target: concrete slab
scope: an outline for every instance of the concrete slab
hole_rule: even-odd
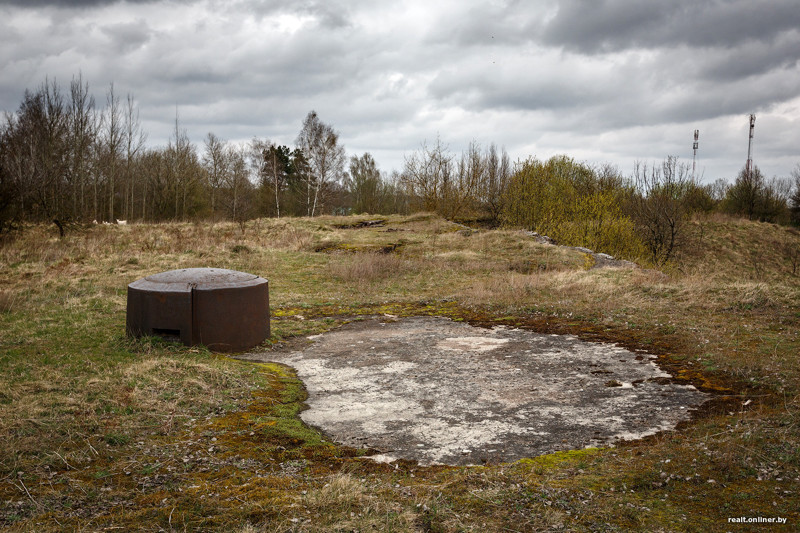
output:
[[[336,441],[350,446],[375,448],[383,451],[375,460],[413,459],[422,464],[445,464],[460,465],[510,461],[566,449],[611,445],[622,439],[636,439],[672,428],[689,417],[692,410],[710,397],[691,386],[675,384],[655,363],[655,357],[630,351],[614,345],[584,342],[572,336],[545,335],[518,329],[503,328],[483,329],[443,318],[417,317],[397,320],[373,319],[350,324],[326,334],[310,337],[309,346],[287,353],[268,352],[249,357],[278,362],[294,367],[308,390],[308,409],[300,415],[306,423],[319,428]]]

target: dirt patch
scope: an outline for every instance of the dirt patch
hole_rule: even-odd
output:
[[[655,356],[633,352],[615,345],[582,341],[571,335],[542,334],[507,327],[481,328],[439,317],[416,317],[399,320],[369,320],[350,324],[329,333],[309,337],[309,345],[284,353],[273,352],[251,355],[250,359],[275,361],[294,367],[308,390],[308,407],[300,417],[345,445],[379,449],[379,460],[410,459],[425,465],[437,463],[459,465],[503,462],[568,449],[610,445],[621,440],[632,440],[673,428],[711,396],[690,385],[677,384],[655,364]]]
[[[342,224],[332,224],[333,227],[339,229],[356,229],[374,227],[382,227],[386,224],[386,220],[380,219],[372,220],[359,221],[350,223]]]
[[[331,254],[342,253],[346,254],[369,253],[389,254],[397,251],[406,243],[402,242],[391,243],[383,245],[379,244],[357,244],[337,242],[323,242],[315,246],[314,251],[320,253],[327,253]]]

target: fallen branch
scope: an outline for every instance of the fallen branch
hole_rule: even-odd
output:
[[[64,462],[68,469],[77,469],[71,465],[66,461],[64,457],[57,452],[54,451],[55,455],[56,455]]]
[[[37,508],[40,507],[39,503],[34,499],[30,493],[25,485],[21,477],[19,480],[22,487],[29,498],[34,504]],[[14,482],[11,482],[15,487],[19,489],[19,485],[18,487]]]

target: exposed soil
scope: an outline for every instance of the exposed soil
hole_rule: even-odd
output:
[[[654,355],[634,352],[613,344],[585,342],[571,335],[543,334],[509,327],[481,328],[439,317],[415,317],[397,320],[390,316],[348,324],[329,333],[309,337],[306,345],[282,352],[250,354],[247,359],[278,362],[294,367],[307,388],[309,409],[300,415],[307,424],[320,428],[334,440],[347,445],[380,450],[377,460],[409,459],[424,464],[460,465],[503,462],[568,449],[609,445],[671,429],[691,417],[691,412],[711,397],[690,385],[678,383],[657,366]]]

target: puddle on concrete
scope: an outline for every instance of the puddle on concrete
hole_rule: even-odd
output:
[[[673,384],[654,362],[656,357],[629,351],[611,344],[588,343],[571,336],[540,334],[524,330],[504,328],[483,329],[441,318],[417,317],[385,322],[375,319],[350,324],[326,334],[311,337],[308,347],[288,353],[262,353],[252,358],[279,362],[294,367],[308,390],[308,409],[300,416],[308,424],[319,428],[337,442],[356,447],[371,447],[382,451],[377,460],[414,459],[424,465],[437,463],[459,465],[503,462],[568,449],[610,445],[619,440],[636,439],[672,428],[690,417],[691,411],[710,397],[692,386]]]

